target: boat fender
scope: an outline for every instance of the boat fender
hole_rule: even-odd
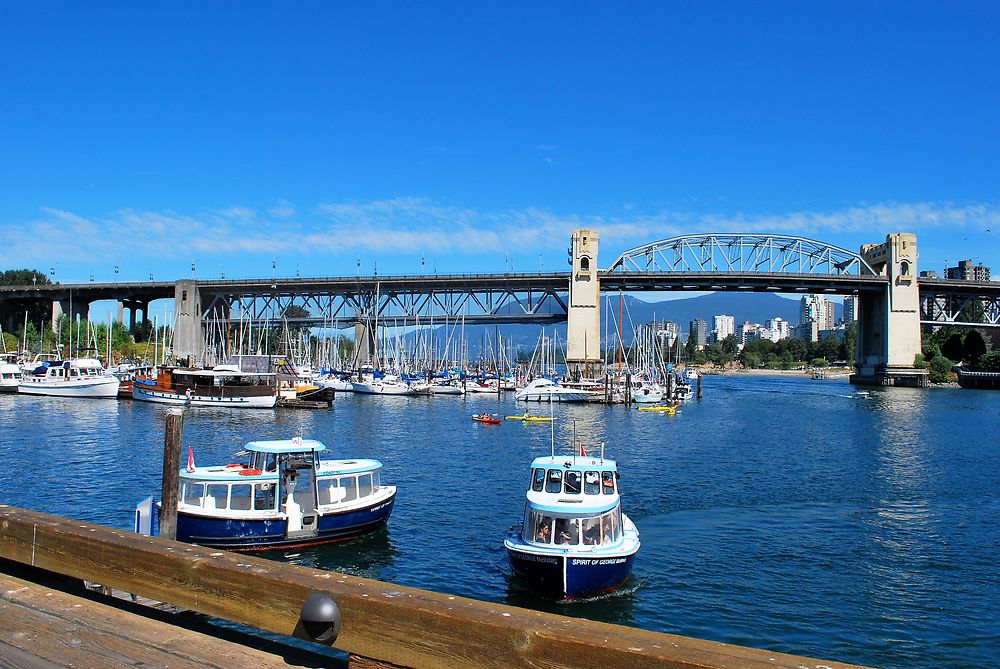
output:
[[[247,476],[256,476],[262,474],[262,470],[256,469],[244,469],[239,472],[240,475]]]

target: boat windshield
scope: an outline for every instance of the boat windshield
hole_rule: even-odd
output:
[[[535,492],[541,492],[572,495],[578,495],[582,493],[586,495],[615,494],[616,490],[616,477],[614,471],[583,470],[570,470],[534,468],[531,475],[530,489]]]
[[[594,546],[614,543],[622,537],[621,511],[619,506],[600,515],[569,518],[557,517],[540,510],[528,508],[522,534],[522,539],[536,544],[577,545]]]

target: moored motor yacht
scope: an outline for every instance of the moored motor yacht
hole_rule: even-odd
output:
[[[11,353],[0,356],[0,392],[15,393],[18,391],[18,386],[22,377],[22,369],[20,365],[16,364],[16,354]]]
[[[526,386],[515,393],[514,399],[520,401],[544,401],[567,402],[580,402],[587,401],[599,394],[584,390],[574,389],[564,387],[547,378],[537,378]]]
[[[135,400],[165,404],[199,407],[252,408],[273,408],[277,400],[277,388],[274,373],[244,371],[237,365],[225,364],[209,369],[193,369],[159,366],[155,378],[134,378],[132,388],[132,395]]]
[[[65,360],[44,361],[29,373],[24,373],[18,384],[19,394],[61,397],[106,399],[117,398],[120,382],[118,378],[106,371],[100,361],[90,358],[73,358]]]

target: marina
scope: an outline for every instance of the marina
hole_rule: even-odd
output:
[[[705,639],[881,667],[959,667],[989,662],[996,617],[987,614],[1000,594],[992,575],[1000,524],[996,495],[1000,473],[985,435],[1000,431],[1000,402],[994,394],[958,390],[872,389],[861,394],[843,380],[817,384],[807,378],[709,378],[704,400],[686,403],[676,415],[656,418],[625,405],[554,403],[552,423],[536,426],[512,420],[482,430],[468,420],[471,414],[524,415],[511,394],[397,398],[384,402],[352,394],[339,395],[330,411],[234,411],[206,408],[185,412],[184,442],[203,463],[232,463],[235,444],[300,435],[321,440],[334,458],[369,458],[383,462],[382,478],[399,488],[399,498],[386,528],[344,543],[259,553],[268,558],[456,595]],[[96,402],[0,395],[0,455],[8,462],[0,502],[130,530],[134,503],[158,487],[165,407],[142,402]],[[558,447],[582,441],[590,454],[603,443],[619,464],[627,514],[642,531],[642,548],[633,561],[632,579],[614,593],[566,601],[539,593],[511,572],[503,542],[509,527],[523,517],[528,462],[550,454],[550,424]],[[52,486],[46,467],[55,460],[75,472],[73,486]]]

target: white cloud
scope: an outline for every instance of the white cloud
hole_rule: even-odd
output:
[[[1000,230],[1000,207],[997,203],[893,202],[854,205],[837,210],[755,214],[666,211],[643,212],[641,206],[630,203],[617,215],[559,213],[537,208],[489,210],[462,207],[416,196],[358,202],[326,202],[296,215],[296,208],[282,200],[262,214],[240,205],[194,213],[124,209],[105,216],[88,218],[62,209],[44,207],[38,219],[18,224],[0,222],[7,242],[0,249],[0,264],[7,266],[37,266],[78,261],[81,248],[96,262],[117,262],[125,256],[145,262],[161,261],[165,254],[181,258],[195,255],[202,259],[241,256],[302,256],[349,254],[361,251],[390,254],[450,253],[461,254],[534,253],[564,249],[573,228],[597,228],[604,249],[622,249],[677,235],[712,232],[774,232],[810,237],[849,248],[882,239],[887,232],[904,231],[919,233],[961,228],[970,231]]]

